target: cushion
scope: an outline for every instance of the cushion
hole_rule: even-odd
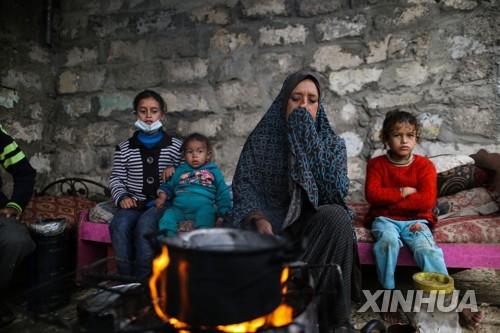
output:
[[[488,175],[486,171],[473,165],[463,165],[438,173],[437,177],[438,197],[454,194],[464,190],[482,186],[487,182]]]
[[[89,209],[95,205],[95,202],[84,198],[73,196],[34,196],[25,208],[23,213],[22,220],[25,223],[30,224],[35,222],[40,219],[65,218],[68,224],[67,228],[72,229],[77,227],[79,217],[78,215],[80,210]]]
[[[437,173],[445,171],[461,166],[466,165],[470,165],[474,164],[474,159],[467,155],[444,154],[442,155],[437,155],[428,158],[432,161],[436,168]]]
[[[355,216],[352,222],[355,229],[356,234],[358,241],[363,242],[374,242],[374,239],[371,233],[370,229],[365,227],[365,217],[368,212],[369,208],[369,204],[364,202],[362,203],[356,203],[352,202],[348,204],[349,208],[354,212]]]
[[[448,217],[440,219],[433,231],[434,238],[437,242],[448,243],[500,243],[500,215],[496,214],[483,216],[477,214],[475,215]],[[370,230],[364,226],[364,220],[369,208],[369,203],[350,202],[348,205],[355,213],[353,224],[359,242],[375,242]],[[466,194],[461,193],[454,199],[459,208],[465,202],[458,199],[472,195],[470,193]],[[485,194],[479,194],[484,200]],[[480,200],[476,201],[472,200],[472,202],[479,202]]]
[[[447,218],[439,221],[439,223],[433,231],[434,238],[437,242],[446,243],[500,243],[500,215],[491,215],[483,216],[475,215],[473,216],[464,216]]]
[[[449,217],[458,216],[485,215],[493,214],[499,210],[499,207],[486,188],[482,187],[471,188],[473,189],[464,190],[452,195],[438,198],[437,205],[439,207],[447,206],[447,212],[439,212],[438,217],[439,220]]]

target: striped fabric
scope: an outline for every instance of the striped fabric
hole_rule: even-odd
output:
[[[109,185],[113,199],[117,205],[124,196],[128,196],[140,201],[151,199],[154,195],[159,187],[159,182],[162,173],[165,168],[172,166],[176,167],[181,162],[181,154],[180,152],[182,141],[176,138],[170,137],[166,134],[162,140],[152,149],[148,149],[139,142],[136,132],[132,138],[122,142],[117,146],[114,157],[112,171]],[[153,165],[153,171],[149,166]]]
[[[11,136],[7,134],[5,130],[0,125],[0,163],[2,167],[12,175],[14,183],[14,188],[10,200],[5,194],[0,192],[0,208],[4,207],[13,208],[20,213],[31,197],[33,190],[36,172],[31,166],[25,154]]]
[[[5,169],[10,166],[15,164],[21,160],[26,157],[25,155],[20,149],[16,142],[11,139],[13,138],[10,138],[10,143],[4,146],[3,147],[1,152],[0,153],[0,162]],[[5,134],[6,134],[2,127],[1,131]]]

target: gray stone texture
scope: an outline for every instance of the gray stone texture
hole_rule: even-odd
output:
[[[353,37],[360,36],[365,29],[368,23],[366,17],[363,15],[358,15],[351,17],[336,17],[328,18],[316,25],[316,29],[319,36],[319,41],[329,41],[340,38],[345,37]]]
[[[2,124],[18,141],[28,154],[39,173],[39,181],[46,182],[66,176],[79,176],[107,182],[115,145],[133,133],[132,100],[139,91],[150,88],[159,92],[167,102],[168,110],[165,126],[171,134],[183,137],[194,131],[202,132],[212,139],[215,159],[229,180],[233,175],[240,151],[246,138],[261,118],[280,89],[286,75],[302,68],[312,68],[321,75],[322,96],[327,114],[336,132],[345,139],[349,157],[350,198],[362,200],[366,160],[383,148],[378,136],[385,112],[397,108],[412,111],[423,124],[422,141],[417,151],[431,155],[453,153],[470,154],[482,148],[500,152],[500,93],[498,37],[498,20],[500,9],[499,1],[449,0],[437,1],[419,0],[397,1],[375,0],[330,1],[258,0],[220,0],[205,2],[190,0],[106,0],[61,1],[61,8],[56,8],[51,45],[36,33],[28,36],[22,18],[12,20],[10,34],[0,31],[3,48],[0,58],[0,105]]]
[[[251,17],[264,17],[268,15],[281,15],[286,14],[285,0],[242,0],[243,10],[243,15]]]

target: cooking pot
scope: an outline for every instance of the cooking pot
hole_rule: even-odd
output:
[[[236,229],[215,228],[211,229],[200,229],[170,237],[162,238],[161,243],[168,248],[170,262],[166,269],[166,284],[155,282],[153,288],[167,289],[158,291],[159,295],[166,295],[166,304],[162,310],[170,316],[195,326],[205,326],[225,325],[243,322],[260,317],[271,312],[280,304],[282,297],[282,288],[280,280],[284,262],[290,259],[294,252],[284,238],[260,234],[256,232]]]

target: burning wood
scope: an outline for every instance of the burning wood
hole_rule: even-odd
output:
[[[152,302],[155,312],[160,319],[179,330],[188,332],[190,325],[168,315],[163,309],[166,309],[167,289],[166,269],[170,263],[170,259],[167,246],[163,244],[161,253],[153,262],[153,266],[152,275],[149,281],[150,293]],[[216,329],[221,332],[235,333],[242,332],[256,332],[261,328],[286,326],[293,321],[293,307],[283,301],[278,307],[270,313],[261,317],[237,324],[223,325],[217,325]],[[285,267],[282,271],[281,275],[282,295],[287,293],[286,283],[289,275],[289,268]],[[181,285],[181,298],[185,298],[181,304],[190,304],[187,301],[188,296],[187,291],[187,286]],[[180,264],[179,271],[183,274],[187,274],[187,265]],[[202,327],[202,329],[210,329],[207,327]],[[183,311],[189,309],[180,309]]]

